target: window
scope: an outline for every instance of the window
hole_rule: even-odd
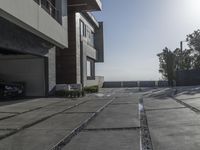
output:
[[[80,35],[86,37],[86,26],[83,21],[80,21]]]
[[[92,76],[91,73],[91,61],[87,60],[87,77],[91,77]]]
[[[87,78],[88,80],[92,80],[95,79],[95,67],[94,60],[93,60],[89,58],[87,58]]]
[[[91,46],[95,47],[94,46],[94,33],[92,31],[91,34],[90,40]]]

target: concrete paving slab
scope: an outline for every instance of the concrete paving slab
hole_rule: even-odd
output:
[[[143,102],[144,102],[144,106],[146,110],[149,109],[160,109],[175,108],[184,107],[184,106],[178,103],[174,100],[170,98],[164,99],[157,99],[145,98]]]
[[[72,109],[70,109],[66,111],[65,112],[65,113],[70,112],[95,112],[105,105],[105,104],[109,102],[111,100],[90,100],[92,101],[88,101]]]
[[[139,135],[139,131],[133,130],[128,131],[122,130],[124,131],[110,131],[86,132],[82,132],[78,135],[72,139],[73,140],[62,149],[64,150],[138,150],[140,149],[139,140],[140,142]]]
[[[200,110],[200,99],[191,99],[187,100],[180,100],[187,104],[199,110]]]
[[[2,120],[2,119],[10,117],[15,115],[17,114],[9,113],[0,113],[0,120]]]
[[[42,99],[43,98],[39,99],[29,100],[30,101],[15,104],[3,106],[0,107],[0,112],[14,112],[21,113],[31,110],[47,106],[51,104],[54,104],[58,102],[60,102],[64,99],[50,98],[44,98]]]
[[[136,97],[132,96],[128,96],[130,97],[118,98],[114,99],[114,102],[113,100],[112,104],[116,104],[127,103],[131,103],[138,104],[139,100],[139,96],[134,96]]]
[[[93,114],[87,114],[83,113],[85,114],[63,114],[57,115],[42,122],[19,132],[0,141],[0,149],[3,150],[43,150],[50,149],[62,139],[71,133],[73,129],[81,125],[85,120],[89,118]]]
[[[33,111],[26,113],[18,115],[14,117],[2,120],[0,120],[0,129],[19,129],[25,126],[25,125],[29,125],[35,122],[48,116],[50,116],[56,112],[52,111],[36,110],[34,111]]]
[[[33,127],[30,128],[33,129],[45,129],[54,130],[61,129],[65,128],[63,129],[68,129],[70,130],[75,128],[81,124],[88,118],[89,118],[94,114],[90,113],[75,113],[73,114],[60,114],[50,118],[38,124],[33,126]]]
[[[84,101],[66,101],[58,103],[48,106],[47,106],[41,109],[42,110],[51,111],[60,112],[58,111],[63,111],[69,108],[70,108],[75,105],[78,104],[82,103]]]
[[[149,127],[165,127],[173,125],[178,125],[185,124],[192,125],[199,124],[200,126],[200,120],[199,115],[187,108],[183,108],[179,109],[176,109],[162,110],[146,111],[147,118]]]
[[[183,100],[196,99],[200,99],[200,93],[193,93],[193,95],[190,91],[187,95],[187,92],[182,92],[184,93],[180,93],[175,96],[175,98],[180,99],[178,100]]]
[[[160,128],[153,128],[155,127],[150,128],[150,132],[154,150],[199,150],[200,144],[200,126],[181,125],[171,126]]]
[[[110,105],[103,110],[104,111],[100,113],[86,128],[89,129],[109,128],[115,128],[132,127],[137,127],[139,126],[138,111],[138,105],[136,104],[129,104],[127,105]]]
[[[7,138],[0,141],[0,149],[3,150],[47,150],[53,147],[53,146],[72,131],[69,130],[63,130],[65,129],[59,130],[59,129],[48,131],[50,130],[42,129],[37,129],[33,130],[31,129],[27,129],[29,130],[24,130]]]
[[[0,138],[3,137],[4,137],[13,132],[13,130],[0,130]]]

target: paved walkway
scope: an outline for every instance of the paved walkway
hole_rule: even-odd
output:
[[[35,99],[14,104],[2,106],[0,108],[0,150],[52,150],[56,149],[69,150],[144,150],[148,149],[161,150],[199,150],[200,144],[200,101],[198,92],[192,94],[185,91],[178,94],[174,97],[170,97],[170,93],[171,89],[167,88],[159,89],[153,89],[147,88],[139,92],[137,88],[133,89],[102,89],[101,93],[89,95],[83,98],[77,99],[51,98],[47,98]]]

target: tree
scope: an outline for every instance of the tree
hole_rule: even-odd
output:
[[[187,35],[186,41],[188,42],[188,46],[193,50],[196,52],[198,52],[200,55],[200,30],[199,29],[195,31],[191,34]]]
[[[186,41],[188,42],[188,46],[191,48],[193,56],[192,55],[193,59],[192,57],[193,61],[193,68],[196,69],[200,69],[200,30],[197,30],[195,31],[191,34],[187,35],[187,37]]]
[[[173,80],[175,80],[175,76],[176,66],[177,68],[176,63],[176,55],[170,50],[166,47],[163,50],[163,52],[158,54],[157,56],[159,57],[160,67],[159,71],[163,76],[166,79],[168,79],[168,82],[170,86],[173,86]]]
[[[182,51],[182,50],[178,48],[173,51],[173,52],[176,57],[176,60],[177,70],[189,70],[193,68],[193,57],[191,56],[192,52],[192,49],[186,49]]]

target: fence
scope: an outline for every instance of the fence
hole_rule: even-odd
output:
[[[106,81],[105,83],[104,81],[103,87],[106,88],[124,88],[139,87],[167,87],[168,85],[168,81]]]

